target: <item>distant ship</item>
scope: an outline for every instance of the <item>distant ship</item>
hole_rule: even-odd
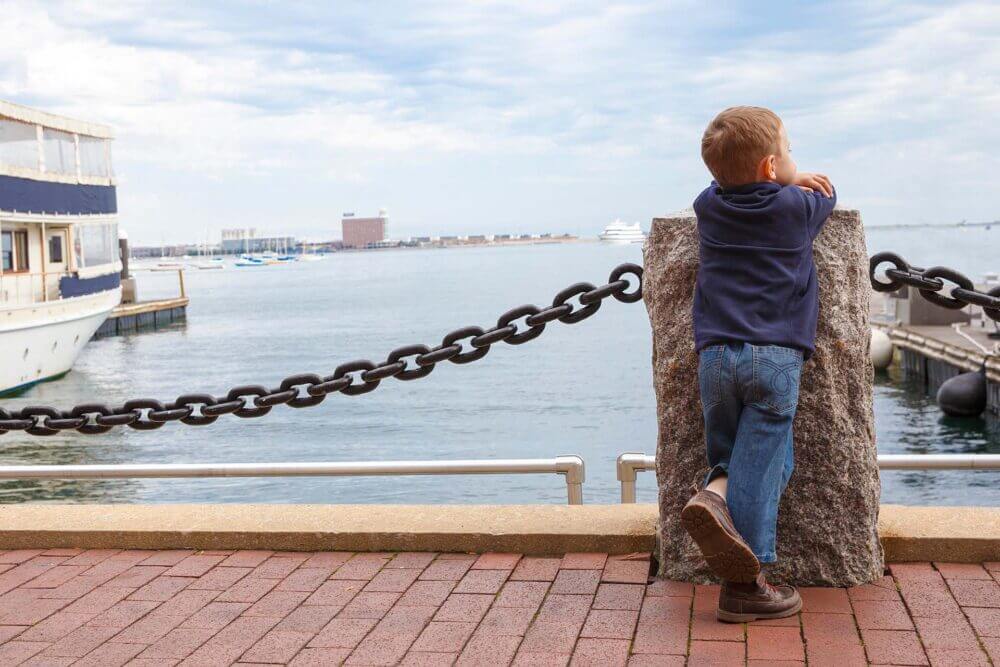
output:
[[[609,224],[599,236],[600,240],[610,243],[617,244],[623,244],[640,243],[644,242],[646,237],[638,222],[631,225],[616,219],[614,223]]]

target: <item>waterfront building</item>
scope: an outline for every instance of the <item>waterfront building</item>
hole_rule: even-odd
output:
[[[0,393],[19,389],[67,373],[90,338],[121,299],[120,262],[117,220],[116,186],[111,163],[111,128],[0,101],[0,304]]]
[[[296,247],[296,238],[289,236],[258,236],[258,229],[252,228],[222,229],[221,250],[223,254],[257,253],[269,251],[280,252],[288,252]]]
[[[346,248],[362,248],[373,247],[386,239],[388,224],[388,217],[385,210],[380,210],[378,216],[365,218],[354,217],[354,213],[345,213],[341,220],[343,245]]]

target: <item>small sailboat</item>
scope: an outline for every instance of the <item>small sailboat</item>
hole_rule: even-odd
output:
[[[237,267],[244,267],[263,266],[267,264],[267,263],[264,259],[244,254],[233,265]]]

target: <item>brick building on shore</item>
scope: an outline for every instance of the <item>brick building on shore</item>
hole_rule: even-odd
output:
[[[354,217],[354,213],[345,213],[341,220],[343,245],[346,248],[363,248],[372,247],[386,239],[388,223],[388,217],[385,210],[380,210],[378,216],[365,218]]]

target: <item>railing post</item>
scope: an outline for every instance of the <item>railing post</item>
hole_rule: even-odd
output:
[[[617,478],[621,485],[621,503],[636,503],[636,483],[638,471],[649,469],[649,456],[639,452],[627,452],[622,454],[617,458],[616,469]]]
[[[573,455],[571,456],[560,456],[556,458],[558,472],[565,476],[568,504],[573,505],[578,505],[583,504],[583,493],[582,486],[585,479],[585,464],[582,458],[578,456]]]

